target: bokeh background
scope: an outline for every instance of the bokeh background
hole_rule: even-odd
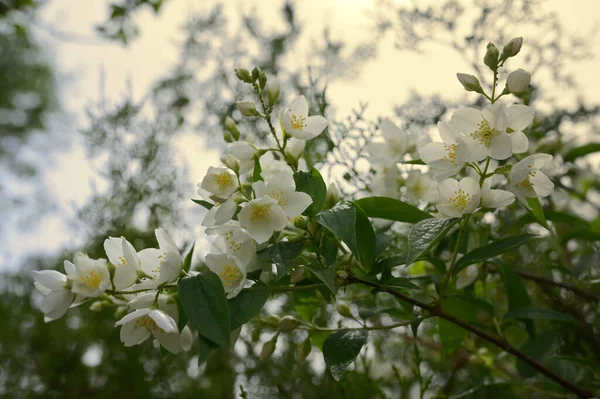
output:
[[[600,62],[596,59],[600,51],[600,3],[595,0],[395,0],[211,1],[185,0],[0,0],[0,398],[204,397],[209,398],[326,398],[410,397],[417,383],[410,372],[416,358],[427,357],[426,373],[433,376],[431,381],[452,393],[445,352],[433,336],[421,342],[423,354],[414,347],[409,335],[394,337],[408,346],[400,351],[377,335],[369,345],[369,357],[338,384],[326,374],[319,354],[313,352],[305,363],[296,361],[295,353],[302,337],[285,341],[267,363],[257,360],[261,344],[274,335],[258,321],[246,328],[232,353],[221,352],[199,367],[195,353],[167,355],[148,344],[126,349],[120,344],[112,310],[93,313],[83,305],[60,320],[45,325],[29,274],[32,269],[57,268],[81,249],[93,257],[102,256],[102,242],[106,236],[125,236],[138,248],[154,246],[153,230],[164,226],[183,250],[198,240],[195,262],[201,262],[206,245],[200,224],[204,211],[188,199],[196,197],[195,188],[210,164],[215,164],[224,145],[222,122],[230,114],[247,130],[258,129],[236,112],[234,103],[250,95],[233,74],[234,68],[258,66],[281,81],[284,103],[301,93],[330,120],[332,135],[389,116],[405,128],[429,137],[437,121],[459,106],[477,104],[477,96],[464,92],[455,77],[456,72],[484,74],[481,61],[488,40],[501,44],[518,35],[525,38],[521,54],[510,62],[509,70],[520,67],[532,72],[532,89],[525,100],[535,107],[541,122],[539,142],[564,152],[590,142],[600,142]],[[600,197],[598,158],[593,154],[573,160],[577,177],[562,180],[568,211],[586,221],[598,232]],[[313,163],[329,161],[316,144],[308,152]],[[468,374],[472,379],[493,371],[475,364]],[[270,305],[266,312],[275,312],[295,304],[285,300]],[[322,306],[317,317],[327,322],[332,309]],[[597,246],[590,244],[591,264],[598,264]]]

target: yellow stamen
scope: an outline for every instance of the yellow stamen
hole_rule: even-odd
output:
[[[232,181],[231,176],[226,172],[224,172],[219,174],[214,177],[217,185],[222,189],[230,185]]]
[[[82,280],[85,285],[90,289],[97,289],[100,284],[102,281],[102,279],[100,275],[96,270],[91,270],[86,276],[82,277]]]
[[[292,128],[296,129],[297,130],[302,130],[306,127],[306,123],[304,122],[306,118],[304,117],[299,117],[295,115],[292,115],[290,125],[291,123]]]
[[[271,191],[268,195],[275,199],[276,199],[278,203],[278,205],[282,206],[282,207],[287,205],[289,200],[287,194],[284,190],[278,189]]]
[[[478,125],[478,129],[474,132],[470,135],[488,148],[492,139],[500,133],[497,130],[491,127],[487,120],[482,120]]]
[[[454,196],[449,201],[451,204],[461,211],[463,211],[466,207],[471,198],[471,194],[466,194],[462,189],[458,189],[460,190],[455,191]]]
[[[250,219],[251,222],[262,221],[264,221],[270,214],[272,204],[266,204],[262,205],[257,205],[253,207],[252,212]]]
[[[457,145],[455,144],[452,144],[448,145],[444,145],[444,148],[446,152],[446,155],[441,159],[452,164],[456,164],[456,157]]]
[[[218,274],[224,285],[227,285],[238,280],[242,275],[242,274],[239,269],[239,268],[230,265],[226,265],[220,273]]]
[[[134,325],[134,329],[143,328],[145,328],[147,332],[151,333],[161,328],[159,328],[154,320],[148,316],[143,316],[137,319],[136,318]]]

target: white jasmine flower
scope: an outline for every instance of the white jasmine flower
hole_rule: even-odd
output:
[[[477,278],[478,274],[478,268],[474,265],[470,265],[457,273],[456,284],[456,290],[460,290],[473,284]]]
[[[434,180],[420,170],[417,169],[410,172],[405,182],[405,196],[412,202],[418,204],[420,200],[428,202],[433,202],[437,200],[436,184]]]
[[[113,282],[115,289],[121,290],[134,284],[137,279],[140,266],[140,260],[133,246],[124,238],[110,237],[104,241],[104,248],[109,260],[115,267]]]
[[[155,233],[161,253],[158,257],[159,259],[159,281],[164,282],[171,282],[177,279],[181,271],[183,260],[179,251],[179,250],[173,241],[162,228],[156,228]]]
[[[370,161],[373,163],[386,165],[401,161],[408,150],[408,136],[406,132],[400,129],[389,119],[385,119],[381,122],[380,127],[384,142],[373,142],[369,143],[367,149],[370,154]]]
[[[282,170],[289,169],[288,164],[284,161],[280,159],[276,159],[272,152],[268,152],[262,156],[259,161],[261,169],[261,176],[265,179],[269,179],[280,171]]]
[[[305,147],[306,142],[307,141],[298,139],[292,137],[288,139],[285,149],[286,154],[290,155],[292,158],[296,159],[300,158]]]
[[[292,171],[287,168],[272,174],[266,183],[262,181],[255,182],[252,186],[257,197],[262,197],[266,195],[276,200],[278,204],[284,211],[287,217],[290,218],[300,215],[312,202],[312,198],[307,194],[303,192],[295,192],[296,187]]]
[[[283,111],[280,118],[283,128],[288,135],[295,138],[303,140],[309,140],[321,134],[328,124],[326,119],[321,115],[308,116],[308,103],[304,96],[300,96],[293,100],[289,107]]]
[[[254,241],[248,233],[238,225],[232,225],[223,226],[220,230],[217,237],[213,242],[210,252],[214,254],[228,254],[236,259],[240,265],[247,267],[256,254]]]
[[[236,195],[232,195],[228,200],[222,203],[216,203],[206,214],[202,221],[201,225],[207,227],[215,226],[224,224],[230,221],[233,217],[238,207]]]
[[[87,297],[96,297],[102,294],[110,286],[110,274],[107,265],[106,259],[92,259],[83,253],[78,253],[75,257],[74,264],[65,260],[65,268],[73,282],[71,290],[73,293]],[[72,275],[69,270],[74,271]]]
[[[546,164],[552,160],[552,156],[548,154],[535,154],[526,157],[513,166],[509,178],[512,190],[521,203],[528,208],[529,208],[526,198],[545,197],[552,193],[554,186],[552,182],[541,170]]]
[[[526,128],[533,122],[534,114],[534,108],[524,105],[513,105],[506,108],[506,114],[508,121],[508,127],[514,131],[509,134],[512,142],[512,152],[517,154],[527,152],[529,145],[528,137],[521,131]]]
[[[490,187],[484,183],[481,192],[481,206],[485,208],[498,208],[507,206],[513,203],[515,199],[515,195],[509,191],[498,189],[490,189]]]
[[[470,177],[465,177],[459,182],[455,179],[450,178],[443,180],[438,183],[438,196],[441,203],[436,207],[439,211],[450,217],[462,217],[464,214],[471,213],[479,206],[480,198],[480,187],[476,180]]]
[[[145,308],[146,309],[139,309],[125,316],[115,324],[121,326],[120,337],[121,341],[128,347],[140,344],[152,335],[166,349],[175,354],[180,351],[180,337],[175,320],[165,312],[161,310]]]
[[[272,236],[273,232],[282,230],[287,224],[288,220],[283,209],[278,204],[277,200],[267,195],[263,197],[255,199],[248,202],[239,214],[238,218],[241,226],[245,228],[248,232],[258,243],[262,243],[266,241]]]
[[[438,180],[454,175],[459,172],[467,161],[470,155],[468,146],[460,135],[456,130],[453,125],[439,121],[437,127],[443,141],[429,143],[422,147],[419,151],[420,156],[423,161],[432,168],[433,177]]]
[[[237,262],[236,258],[226,254],[219,255],[211,254],[207,254],[205,260],[209,269],[218,275],[222,283],[228,299],[232,298],[238,295],[243,288],[246,281],[246,269]]]
[[[36,289],[44,295],[44,299],[41,310],[44,314],[44,318],[45,322],[53,321],[63,316],[69,308],[75,299],[75,295],[67,288],[67,276],[57,271],[51,270],[43,270],[41,271],[32,271],[32,275]]]
[[[237,177],[234,172],[227,168],[219,167],[214,167],[210,166],[206,175],[200,184],[200,188],[204,189],[218,197],[224,199],[229,198],[238,188],[238,182]]]

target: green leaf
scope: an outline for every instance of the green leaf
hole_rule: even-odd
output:
[[[304,215],[313,216],[320,212],[323,208],[325,204],[327,193],[327,187],[321,175],[317,169],[313,168],[310,172],[299,171],[294,174],[294,179],[296,186],[296,191],[307,193],[312,198],[313,202],[303,213]]]
[[[301,318],[307,321],[311,322],[314,318],[319,310],[319,306],[320,302],[318,296],[319,295],[316,290],[312,290],[308,291],[307,290],[303,291],[295,291],[293,294],[294,302],[294,306],[296,311]]]
[[[323,348],[324,360],[328,368],[335,380],[339,381],[347,368],[355,359],[360,352],[368,337],[368,332],[363,330],[342,330],[332,334],[324,341]]]
[[[478,307],[472,303],[459,296],[453,296],[451,297],[443,298],[441,302],[442,308],[444,311],[464,321],[471,322],[476,321],[478,311]],[[453,324],[446,320],[438,318],[438,325],[440,337],[445,350],[449,352],[459,347],[464,339],[468,336],[468,332],[462,328]]]
[[[501,262],[494,262],[500,274],[504,287],[505,293],[508,298],[508,309],[511,311],[521,308],[530,308],[532,304],[531,300],[523,283],[519,276],[510,268]],[[533,321],[525,319],[524,322],[530,337],[535,337],[535,331]]]
[[[211,353],[218,349],[219,346],[199,334],[199,346],[198,363],[199,365],[203,363],[207,360]]]
[[[260,259],[275,263],[277,270],[277,275],[276,280],[288,275],[297,257],[302,251],[304,247],[304,241],[295,242],[291,243],[282,241],[274,245],[265,248],[257,252]]]
[[[354,203],[360,206],[369,217],[378,218],[409,223],[415,223],[433,217],[428,213],[420,210],[419,208],[396,199],[385,197],[367,197],[354,201]]]
[[[241,291],[237,296],[229,300],[228,301],[230,323],[231,331],[241,326],[260,313],[261,310],[268,299],[270,294],[270,290],[268,287],[254,288]]]
[[[522,319],[535,320],[548,320],[558,322],[577,323],[577,321],[570,315],[548,309],[543,309],[528,307],[523,307],[511,310],[504,315],[504,318]]]
[[[194,249],[195,247],[195,243],[194,243],[186,256],[184,260],[182,269],[187,273],[190,269],[193,256]]]
[[[426,163],[420,159],[414,159],[416,160],[404,161],[398,162],[398,163],[406,165],[426,165]]]
[[[193,202],[202,206],[208,210],[213,209],[211,208],[215,205],[207,201],[198,199],[192,199]]]
[[[375,251],[375,234],[372,226],[368,218],[360,207],[351,203],[345,203],[328,210],[319,213],[316,217],[317,222],[331,231],[345,243],[346,243],[357,259],[366,267],[370,267]]]
[[[372,224],[362,208],[354,203],[356,214],[356,219],[355,230],[358,253],[358,257],[362,265],[369,269],[370,269],[374,258],[376,247],[376,236]]]
[[[255,156],[254,162],[254,166],[252,176],[252,183],[263,180],[261,174],[262,170],[260,164],[259,157]]]
[[[538,223],[544,227],[549,230],[549,226],[548,225],[542,208],[538,198],[526,198],[528,203],[530,207],[529,211],[533,216]]]
[[[537,236],[529,234],[521,234],[523,235],[512,236],[501,239],[473,250],[464,255],[456,264],[453,272],[456,273],[470,265],[484,260],[489,259],[515,248],[537,237]]]
[[[564,159],[565,162],[572,162],[576,159],[587,155],[596,152],[600,152],[600,143],[590,143],[585,145],[571,149],[565,154]]]
[[[202,337],[221,347],[230,347],[230,322],[228,306],[223,286],[218,276],[214,273],[210,271],[205,271],[194,277],[185,278],[180,280],[178,286],[179,297],[183,308],[188,318],[190,326],[196,330]]]
[[[541,334],[535,339],[531,339],[521,346],[520,350],[537,361],[543,363],[544,360],[552,356],[556,353],[560,346],[558,334],[554,331],[548,331]],[[516,361],[516,368],[522,379],[534,377],[538,372],[526,363],[520,360]]]
[[[392,288],[409,289],[416,289],[420,290],[422,288],[417,285],[411,282],[410,281],[409,279],[400,277],[396,277],[389,279],[385,282],[384,286]]]
[[[423,220],[414,225],[410,231],[408,238],[409,250],[405,265],[410,265],[441,240],[447,233],[460,219],[456,218],[446,219],[441,219],[434,218]]]
[[[321,268],[318,262],[313,263],[306,266],[319,280],[323,282],[330,291],[335,295],[336,290],[334,282],[335,272],[335,267],[333,264],[325,268]]]
[[[375,258],[376,258],[384,252],[394,240],[395,239],[391,236],[383,234],[377,234],[376,237],[375,254]]]

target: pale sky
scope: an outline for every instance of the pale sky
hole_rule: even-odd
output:
[[[42,10],[42,19],[61,31],[90,38],[93,43],[58,40],[41,30],[40,34],[47,43],[58,72],[69,82],[62,88],[62,102],[67,113],[73,117],[71,128],[75,131],[86,122],[84,112],[86,106],[98,100],[100,71],[104,71],[106,96],[117,101],[126,91],[126,82],[130,79],[135,98],[141,98],[156,79],[165,75],[177,61],[181,37],[180,28],[189,16],[210,9],[215,0],[169,0],[158,18],[148,11],[141,14],[137,20],[143,34],[128,47],[95,39],[93,27],[107,17],[107,0],[53,0]],[[413,87],[423,94],[441,93],[451,98],[464,95],[455,78],[456,72],[470,72],[456,54],[436,48],[420,56],[394,50],[392,39],[379,43],[378,57],[365,65],[359,77],[349,82],[336,82],[330,86],[328,93],[340,116],[344,116],[361,101],[369,102],[369,117],[392,115],[392,105],[403,102]],[[10,234],[4,244],[8,248],[0,262],[11,268],[16,267],[23,255],[32,251],[51,253],[64,246],[77,248],[77,232],[70,230],[63,220],[73,218],[75,206],[83,204],[90,194],[94,174],[83,150],[80,136],[73,134],[79,140],[58,156],[44,178],[57,196],[62,213],[45,219],[36,231],[27,233],[26,239],[20,234]],[[306,44],[293,56],[301,65],[310,55],[310,38],[319,39],[325,25],[330,26],[333,38],[341,38],[351,43],[372,34],[367,14],[373,6],[374,0],[305,0],[297,2],[299,19],[304,23]],[[581,34],[589,31],[595,23],[600,22],[600,0],[551,0],[547,3],[550,10],[556,10],[564,26],[572,32]],[[206,147],[200,135],[183,135],[178,145],[187,162],[190,171],[189,197],[195,197],[195,186],[202,178],[208,166],[218,162],[218,153]],[[599,61],[593,60],[578,64],[574,71],[588,101],[600,104]],[[252,1],[224,0],[227,15],[239,15],[235,9],[247,11],[254,7],[266,16],[272,15],[275,24],[282,0],[258,0]],[[594,39],[592,52],[600,55],[600,41]]]

